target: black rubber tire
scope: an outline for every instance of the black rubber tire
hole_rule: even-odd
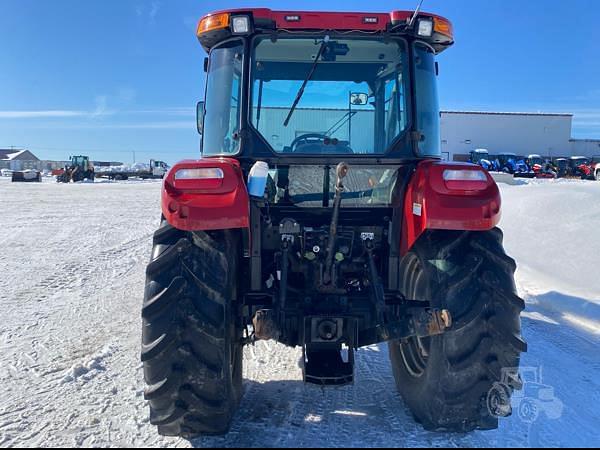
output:
[[[389,343],[390,358],[397,387],[414,416],[426,429],[465,432],[477,429],[488,430],[498,428],[498,415],[510,415],[510,405],[505,405],[497,411],[490,411],[488,394],[499,384],[505,385],[508,393],[505,397],[508,401],[514,389],[519,389],[521,384],[518,369],[521,352],[525,352],[527,347],[521,336],[520,314],[525,304],[517,295],[514,281],[515,261],[505,254],[502,244],[503,235],[499,228],[484,232],[436,231],[425,234],[402,260],[400,271],[401,290],[407,298],[421,301],[430,299],[432,307],[449,309],[453,319],[452,329],[444,334],[420,340],[415,338]]]
[[[189,233],[177,230],[164,221],[155,235],[151,261],[147,268],[147,276],[143,309],[142,358],[146,385],[145,395],[150,407],[150,422],[157,426],[161,435],[190,438],[200,435],[217,435],[227,433],[242,396],[242,327],[237,325],[238,308],[237,293],[239,254],[239,237],[235,231],[202,232]]]

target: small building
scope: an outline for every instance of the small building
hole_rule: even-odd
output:
[[[14,171],[18,171],[30,169],[38,169],[40,161],[37,157],[28,150],[22,149],[0,149],[0,169],[9,169]]]

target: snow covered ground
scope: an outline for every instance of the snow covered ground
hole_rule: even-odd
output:
[[[160,182],[136,182],[60,185],[46,179],[43,184],[13,184],[0,177],[0,447],[25,446],[343,446],[598,446],[600,437],[600,183],[572,181],[534,181],[518,186],[503,185],[504,215],[502,223],[508,252],[518,260],[518,288],[529,304],[523,318],[524,335],[530,346],[522,361],[527,387],[514,401],[515,414],[502,422],[499,430],[462,435],[426,432],[415,423],[395,390],[385,344],[359,351],[356,385],[347,388],[323,390],[302,384],[298,366],[299,352],[266,342],[245,350],[246,394],[229,436],[188,441],[159,437],[147,419],[139,357],[140,309],[145,267],[149,254],[152,234],[158,222]],[[537,400],[538,417],[518,413],[533,400]]]

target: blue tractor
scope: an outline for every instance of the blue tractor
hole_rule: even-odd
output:
[[[517,177],[522,177],[531,178],[535,177],[535,174],[525,158],[519,157],[514,153],[499,153],[495,159],[500,171],[511,174]]]
[[[497,161],[490,159],[489,151],[486,149],[476,149],[470,152],[470,162],[479,165],[483,168],[488,171],[500,171],[498,166]]]

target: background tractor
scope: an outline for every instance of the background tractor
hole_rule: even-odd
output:
[[[566,158],[556,158],[553,160],[553,164],[556,168],[558,178],[564,177],[568,175],[569,165],[569,160]]]
[[[65,183],[74,182],[78,182],[86,180],[93,181],[95,177],[95,172],[94,167],[88,156],[79,156],[70,156],[70,164],[64,168],[61,173],[58,174],[56,178],[57,182]]]
[[[489,151],[486,149],[476,149],[472,151],[471,150],[470,155],[469,162],[480,165],[483,168],[488,171],[500,171],[500,168],[496,159],[490,157]]]
[[[486,171],[474,164],[441,162],[436,55],[453,45],[452,23],[442,17],[417,11],[396,11],[389,13],[284,12],[261,9],[241,9],[208,14],[198,23],[198,39],[209,55],[204,64],[207,74],[206,97],[198,106],[198,129],[202,135],[202,159],[178,162],[163,179],[161,224],[154,237],[143,302],[142,359],[151,421],[163,435],[190,436],[226,433],[242,396],[243,346],[268,339],[302,349],[303,381],[321,386],[352,384],[357,348],[387,342],[397,388],[415,417],[426,429],[460,431],[497,428],[499,418],[485,407],[489,389],[502,380],[504,367],[516,368],[526,345],[521,336],[520,314],[525,304],[517,295],[514,281],[515,261],[505,254],[499,228],[501,199],[497,185]],[[517,374],[506,383],[507,391],[494,404],[508,415],[511,391],[520,386]]]
[[[573,156],[569,158],[568,163],[567,176],[584,179],[594,179],[593,174],[593,170],[591,164],[590,158],[582,156]]]

